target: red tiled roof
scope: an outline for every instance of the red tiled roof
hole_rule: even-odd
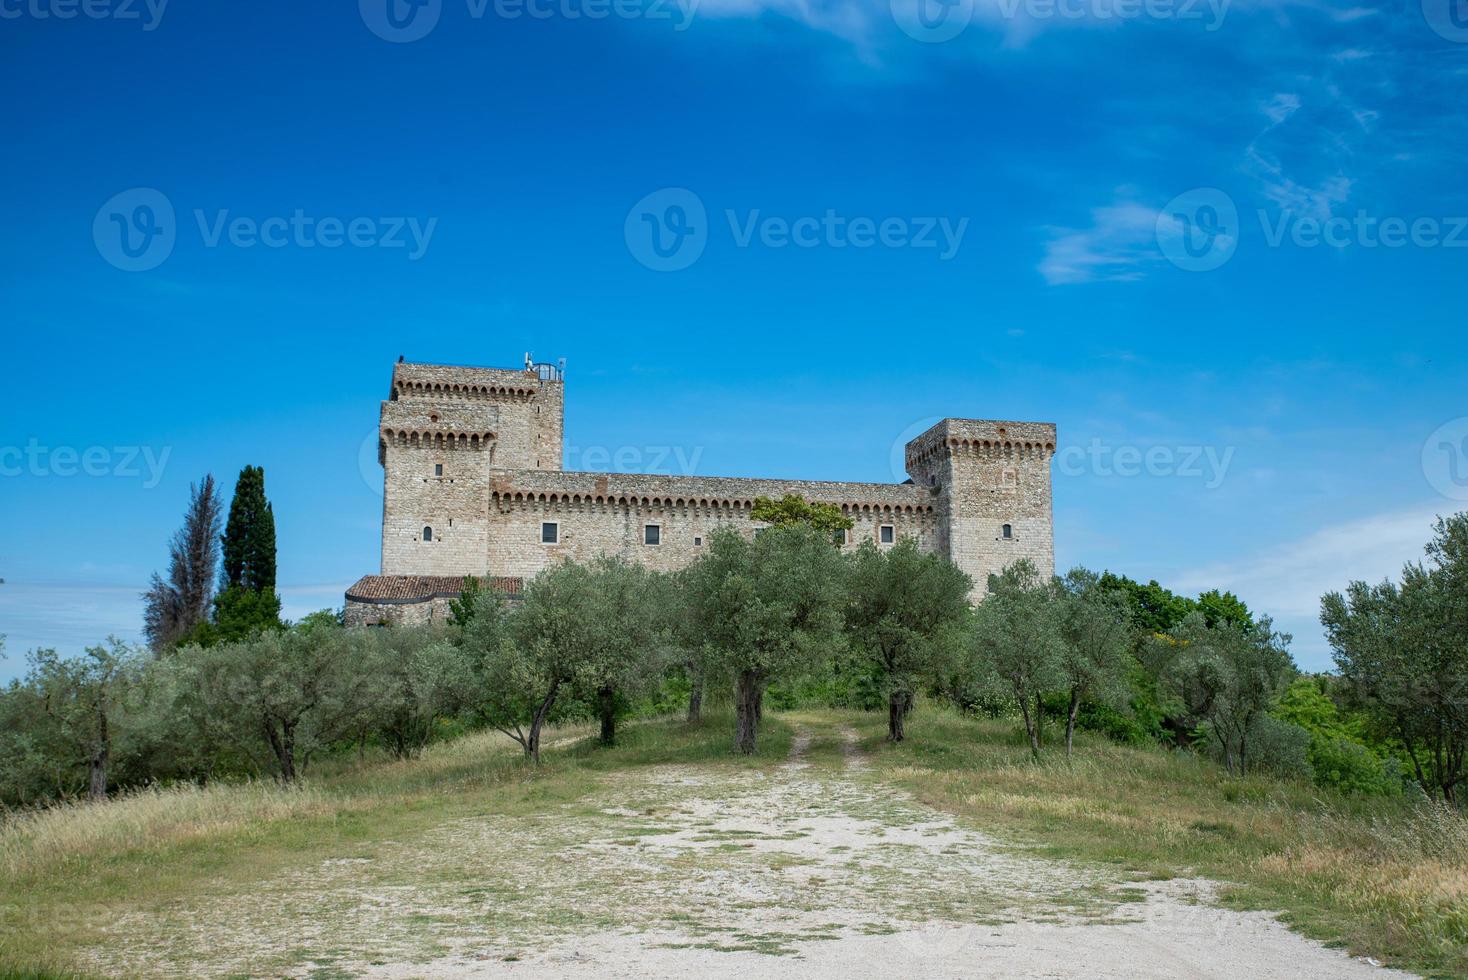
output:
[[[436,598],[458,598],[462,593],[466,576],[399,576],[369,575],[362,578],[346,590],[346,598],[350,601],[378,604],[409,604],[426,602]],[[508,577],[479,577],[480,589],[499,592],[512,597],[519,596],[523,579]]]

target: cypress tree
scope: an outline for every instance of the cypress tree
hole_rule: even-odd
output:
[[[222,541],[225,590],[238,587],[257,592],[273,592],[276,584],[276,550],[273,512],[265,494],[263,467],[247,466],[240,472]]]

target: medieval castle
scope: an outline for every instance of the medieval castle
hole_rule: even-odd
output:
[[[730,525],[752,534],[754,499],[789,494],[836,505],[855,522],[842,547],[853,549],[866,540],[885,548],[908,536],[925,549],[945,555],[975,580],[974,599],[981,598],[989,574],[1020,558],[1030,558],[1047,577],[1054,568],[1050,463],[1057,433],[1052,423],[945,419],[906,445],[907,482],[902,484],[824,482],[563,471],[564,368],[532,361],[528,354],[523,370],[476,368],[399,362],[394,366],[389,397],[380,405],[379,460],[384,470],[381,574],[362,578],[346,592],[346,622],[357,625],[442,619],[469,574],[513,596],[521,582],[561,559],[587,560],[601,554],[621,555],[665,571],[686,565],[700,553],[714,528]]]

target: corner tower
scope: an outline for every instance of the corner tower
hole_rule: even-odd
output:
[[[928,487],[935,499],[938,526],[936,548],[974,579],[973,599],[981,599],[987,592],[987,577],[1021,558],[1029,558],[1045,578],[1054,574],[1051,465],[1057,432],[1052,423],[945,419],[909,443],[905,449],[906,468],[915,483]]]
[[[488,504],[492,469],[559,471],[562,465],[563,371],[558,365],[535,363],[527,356],[524,370],[459,367],[401,362],[394,366],[389,398],[380,404],[379,459],[384,468],[384,500],[381,573],[385,575],[484,575],[488,572],[489,536]]]

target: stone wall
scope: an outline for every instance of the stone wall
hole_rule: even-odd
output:
[[[839,506],[855,523],[843,547],[854,550],[865,539],[887,548],[905,536],[915,538],[919,546],[932,551],[937,540],[934,497],[925,487],[901,485],[581,473],[494,472],[489,505],[489,566],[499,575],[530,577],[561,559],[585,561],[600,554],[621,555],[662,571],[683,567],[697,557],[716,528],[729,527],[751,535],[759,524],[750,517],[756,497],[777,498],[789,493]],[[543,524],[556,524],[555,543],[543,542]],[[657,526],[657,544],[647,544],[647,526]],[[884,525],[892,528],[891,542],[881,542]]]
[[[413,626],[450,622],[452,598],[435,598],[421,602],[397,604],[366,603],[347,599],[343,612],[343,622],[348,627],[377,626]]]
[[[1054,573],[1050,463],[1055,448],[1055,426],[1045,423],[945,419],[909,443],[906,454],[909,484],[886,484],[561,472],[565,390],[558,370],[537,366],[522,371],[399,363],[394,369],[391,396],[382,406],[380,455],[384,468],[383,575],[487,575],[530,577],[562,558],[584,561],[602,554],[622,555],[661,570],[678,569],[695,559],[719,526],[754,534],[753,500],[793,494],[840,507],[856,523],[843,546],[852,550],[868,539],[884,547],[910,536],[924,549],[947,556],[975,580],[974,598],[982,598],[988,575],[1023,557],[1032,560],[1044,575]],[[543,541],[545,524],[555,524],[554,541]],[[647,543],[647,527],[657,527],[657,543]],[[883,527],[891,527],[891,542],[882,541]]]

